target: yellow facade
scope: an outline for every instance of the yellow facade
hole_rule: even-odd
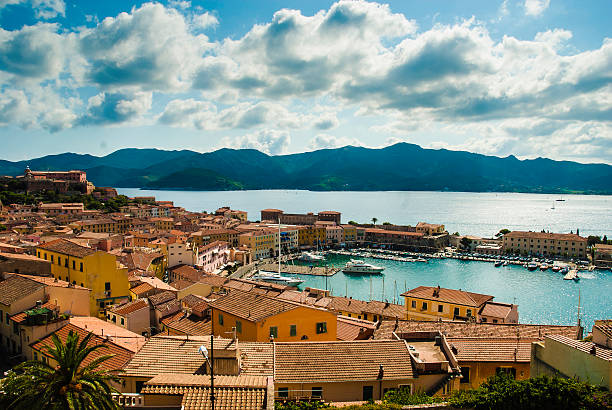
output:
[[[213,307],[212,313],[213,319],[213,331],[216,336],[225,337],[232,337],[235,327],[237,339],[245,341],[267,342],[271,339],[271,328],[277,328],[272,333],[276,333],[275,341],[283,342],[308,340],[313,341],[331,341],[336,340],[337,332],[337,316],[332,312],[304,307],[300,307],[268,317],[258,322],[250,321],[219,310]]]
[[[164,230],[169,231],[173,229],[174,229],[174,220],[171,218],[153,218],[151,221],[155,223],[155,227],[160,230]]]
[[[260,259],[272,257],[275,247],[275,237],[274,233],[266,231],[253,231],[239,236],[239,245],[246,245],[251,251],[253,259]]]
[[[436,321],[440,319],[453,320],[458,316],[463,317],[475,317],[477,321],[479,320],[477,307],[472,306],[468,306],[439,301],[437,301],[405,296],[406,316],[406,320],[429,320]]]
[[[103,317],[105,307],[123,299],[129,298],[129,286],[127,268],[119,265],[115,256],[103,251],[98,251],[82,258],[72,256],[42,248],[37,248],[37,256],[43,259],[51,261],[51,272],[54,277],[77,285],[91,289],[90,298],[90,315]]]
[[[530,378],[530,362],[459,362],[463,376],[460,382],[459,389],[476,389],[489,378],[497,374],[497,372],[502,371],[515,375],[516,380],[522,380]]]
[[[326,235],[327,235],[325,227],[319,227],[311,225],[300,227],[298,234],[298,242],[300,246],[313,246],[322,245],[326,243]]]
[[[356,227],[349,225],[344,225],[342,226],[343,230],[343,234],[344,236],[343,241],[346,242],[351,242],[356,241],[357,237],[357,231]]]

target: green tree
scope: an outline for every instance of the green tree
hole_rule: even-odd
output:
[[[98,367],[114,355],[100,355],[92,360],[85,364],[86,359],[94,352],[106,347],[102,344],[87,346],[93,335],[91,332],[79,342],[79,335],[71,330],[64,345],[54,333],[52,337],[54,346],[45,347],[52,360],[59,364],[55,367],[37,360],[25,362],[17,366],[10,371],[9,376],[0,382],[0,387],[4,394],[0,398],[0,407],[11,409],[120,409],[119,405],[112,399],[112,394],[115,390],[110,386],[109,382],[120,380],[117,376]]]
[[[509,229],[503,228],[505,229],[501,229],[496,236],[500,236],[505,235],[511,232]]]
[[[463,248],[467,249],[470,245],[472,242],[472,240],[466,237],[463,237],[460,242]]]
[[[375,217],[373,217],[372,220],[373,225],[376,225],[376,222],[379,220]]]
[[[587,242],[588,246],[592,246],[595,244],[603,243],[602,242],[602,240],[600,236],[590,235],[587,238]]]

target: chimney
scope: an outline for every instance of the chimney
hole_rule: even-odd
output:
[[[41,300],[37,300],[35,303],[35,307],[37,308],[41,308],[42,304],[42,301]]]
[[[382,380],[384,375],[384,368],[382,364],[379,365],[379,370],[377,378],[378,380]]]
[[[434,345],[435,346],[440,346],[441,344],[441,336],[437,335],[434,340],[435,340]]]

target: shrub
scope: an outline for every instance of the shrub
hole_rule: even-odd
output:
[[[410,389],[402,388],[403,389],[393,390],[389,391],[384,395],[383,402],[388,403],[392,403],[402,405],[430,404],[441,402],[444,401],[440,398],[438,398],[429,396],[423,392],[419,392],[411,395]]]

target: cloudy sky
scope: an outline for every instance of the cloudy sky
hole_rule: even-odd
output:
[[[351,1],[309,1],[221,0],[151,2],[54,0],[0,0],[0,159],[18,160],[67,151],[103,155],[124,147],[150,147],[210,151],[221,147],[255,148],[273,155],[349,145],[380,147],[403,141],[427,147],[470,151],[501,156],[513,154],[521,158],[543,157],[612,164],[612,2],[608,0],[575,0],[393,1],[382,3]]]

